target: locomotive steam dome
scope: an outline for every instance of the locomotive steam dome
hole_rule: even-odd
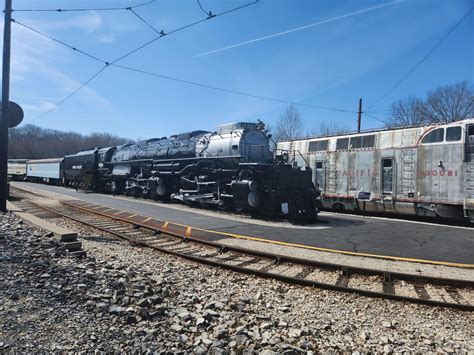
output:
[[[261,163],[265,162],[272,157],[272,153],[269,148],[269,139],[262,125],[255,123],[239,122],[219,126],[217,132],[205,136],[198,144],[196,153],[200,156],[207,157],[228,157],[235,162],[237,158],[240,162],[249,163]]]

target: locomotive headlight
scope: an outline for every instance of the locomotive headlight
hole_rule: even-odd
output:
[[[256,181],[250,180],[249,179],[248,184],[249,190],[253,192],[257,191],[258,185],[258,183]]]
[[[163,178],[161,177],[159,177],[156,179],[156,183],[159,185],[163,185],[165,182]]]

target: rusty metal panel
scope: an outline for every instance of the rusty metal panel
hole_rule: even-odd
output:
[[[474,125],[474,118],[447,125],[429,126],[378,131],[369,133],[376,135],[376,145],[374,149],[356,149],[336,150],[336,142],[338,138],[354,137],[361,136],[356,134],[320,138],[325,140],[329,139],[328,151],[323,153],[309,153],[307,149],[309,140],[294,142],[314,170],[317,161],[323,160],[325,169],[325,181],[323,193],[330,196],[358,198],[361,192],[370,192],[370,201],[384,201],[382,210],[395,208],[406,213],[417,213],[410,203],[439,204],[465,205],[471,209],[474,201],[470,194],[474,195],[474,163],[465,162],[464,158],[467,151],[464,135],[462,140],[454,142],[444,141],[440,143],[420,143],[422,137],[438,127],[465,126]],[[393,191],[390,199],[401,201],[394,204],[381,193],[381,162],[384,157],[390,157],[394,159],[393,173]],[[296,159],[298,164],[303,163],[303,159]],[[472,189],[466,188],[468,181]],[[317,179],[314,171],[312,179]],[[472,179],[466,176],[472,174]],[[286,142],[278,146],[285,146]]]

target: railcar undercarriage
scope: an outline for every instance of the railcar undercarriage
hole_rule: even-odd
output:
[[[160,171],[153,168],[147,172],[142,171],[134,176],[110,177],[111,181],[106,182],[106,191],[116,194],[122,194],[165,201],[174,200],[193,205],[210,206],[230,210],[243,210],[260,213],[268,217],[281,217],[293,220],[315,220],[318,212],[314,204],[315,199],[314,190],[311,181],[311,171],[306,172],[289,165],[269,164],[240,164],[237,170],[223,169],[213,162],[209,164],[201,161],[183,167],[176,165],[179,170],[171,171]],[[156,165],[161,166],[158,161]]]

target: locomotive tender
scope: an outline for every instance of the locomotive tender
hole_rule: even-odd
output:
[[[382,130],[298,140],[278,143],[278,148],[288,150],[298,164],[308,163],[313,169],[313,181],[317,190],[319,207],[340,210],[403,214],[458,219],[466,218],[474,224],[474,118],[447,124]]]
[[[262,123],[250,123],[240,122],[219,126],[217,132],[196,131],[119,146],[88,150],[64,157],[61,167],[62,185],[95,191],[129,195],[162,200],[178,200],[189,204],[210,205],[225,209],[244,210],[262,213],[268,216],[282,217],[294,220],[312,220],[316,218],[318,211],[315,204],[316,198],[316,191],[312,182],[312,173],[309,167],[297,167],[284,159],[288,156],[274,156],[269,147],[270,136]]]

